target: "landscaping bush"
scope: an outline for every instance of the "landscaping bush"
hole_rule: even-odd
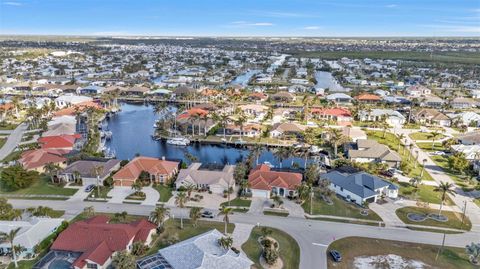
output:
[[[263,254],[262,254],[265,259],[266,263],[270,265],[276,264],[275,263],[277,259],[278,259],[279,255],[277,250],[273,248],[265,248]]]
[[[26,188],[32,185],[35,181],[40,180],[40,176],[38,172],[34,171],[26,171],[23,167],[19,165],[14,165],[16,166],[11,166],[4,169],[1,173],[0,179],[0,183],[3,188],[8,191],[14,191]]]

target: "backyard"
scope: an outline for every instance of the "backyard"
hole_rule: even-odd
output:
[[[291,236],[284,232],[280,230],[272,228],[267,228],[272,232],[269,236],[273,238],[278,242],[279,246],[279,256],[282,260],[285,269],[290,269],[299,268],[300,258],[300,249],[297,242]],[[262,235],[260,227],[255,227],[252,231],[248,240],[242,245],[242,249],[245,253],[255,264],[256,268],[262,268],[259,263],[259,259],[262,253],[262,248],[258,240]]]
[[[329,250],[334,249],[338,251],[342,254],[343,261],[339,263],[334,263],[330,257],[328,257],[328,268],[344,269],[355,268],[354,265],[358,258],[372,257],[377,256],[397,255],[404,259],[412,261],[418,261],[427,264],[429,268],[449,269],[466,268],[477,268],[470,263],[464,248],[445,247],[436,261],[436,256],[439,250],[440,246],[410,243],[397,241],[386,240],[356,237],[347,237],[334,242],[328,247],[327,254]],[[395,268],[393,267],[384,267],[382,263],[378,263],[378,268]],[[397,268],[404,268],[404,264]]]

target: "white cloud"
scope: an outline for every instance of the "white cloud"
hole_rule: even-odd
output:
[[[476,34],[480,33],[480,27],[476,26],[464,25],[455,25],[435,24],[430,24],[428,25],[421,25],[421,26],[429,28],[434,28],[436,32],[437,31],[442,31],[452,33]]]
[[[13,6],[22,6],[23,4],[19,2],[7,1],[9,2],[3,2],[4,5]]]
[[[227,25],[227,27],[241,28],[244,27],[268,26],[274,26],[274,24],[270,22],[256,22],[238,21],[234,21]]]
[[[303,28],[306,30],[317,30],[321,28],[320,26],[307,26]]]
[[[305,13],[293,12],[273,11],[254,10],[250,12],[255,15],[266,17],[283,18],[311,18],[318,17],[318,15]]]
[[[395,4],[388,4],[390,5],[386,5],[385,7],[390,8],[395,8],[399,6]]]
[[[256,23],[252,23],[248,25],[255,26],[272,26],[275,24],[268,22],[258,22]]]

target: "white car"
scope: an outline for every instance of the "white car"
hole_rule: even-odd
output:
[[[442,156],[446,154],[445,152],[441,151],[434,151],[436,152],[431,152],[430,155],[433,156]]]

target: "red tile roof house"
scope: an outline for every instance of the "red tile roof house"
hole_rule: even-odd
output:
[[[114,185],[117,186],[131,186],[139,177],[142,171],[146,171],[150,174],[150,178],[152,182],[165,183],[172,179],[178,172],[179,162],[168,161],[155,158],[147,157],[140,156],[135,158],[113,175]]]
[[[44,172],[44,166],[49,163],[56,164],[63,168],[66,164],[67,159],[61,155],[66,154],[71,151],[69,150],[45,149],[40,149],[30,150],[23,152],[18,162],[27,170],[32,170],[40,172]]]
[[[377,95],[365,93],[360,95],[359,95],[354,98],[359,102],[368,103],[376,103],[381,101],[381,97]]]
[[[351,122],[352,120],[352,116],[351,111],[345,108],[337,107],[339,108],[312,108],[311,110],[311,114],[316,118],[324,120],[329,120],[337,122]]]
[[[111,264],[112,258],[116,252],[126,250],[130,252],[134,242],[139,241],[143,242],[147,245],[150,245],[153,236],[156,232],[156,226],[145,219],[141,219],[127,224],[112,224],[108,223],[109,219],[107,216],[99,215],[87,220],[76,222],[72,224],[65,230],[61,233],[51,246],[50,251],[54,251],[71,252],[76,254],[80,253],[80,256],[73,262],[72,267],[77,269],[84,268],[106,268]]]
[[[271,171],[271,168],[269,166],[262,164],[252,169],[248,177],[249,187],[253,197],[257,197],[270,198],[271,195],[277,195],[283,197],[294,197],[297,195],[296,191],[296,187],[301,184],[302,178],[302,174],[298,173],[285,172]]]
[[[69,135],[49,136],[40,138],[38,141],[41,145],[41,148],[48,149],[60,149],[72,151],[74,147],[77,140],[81,138],[81,134],[75,134],[73,135]]]

